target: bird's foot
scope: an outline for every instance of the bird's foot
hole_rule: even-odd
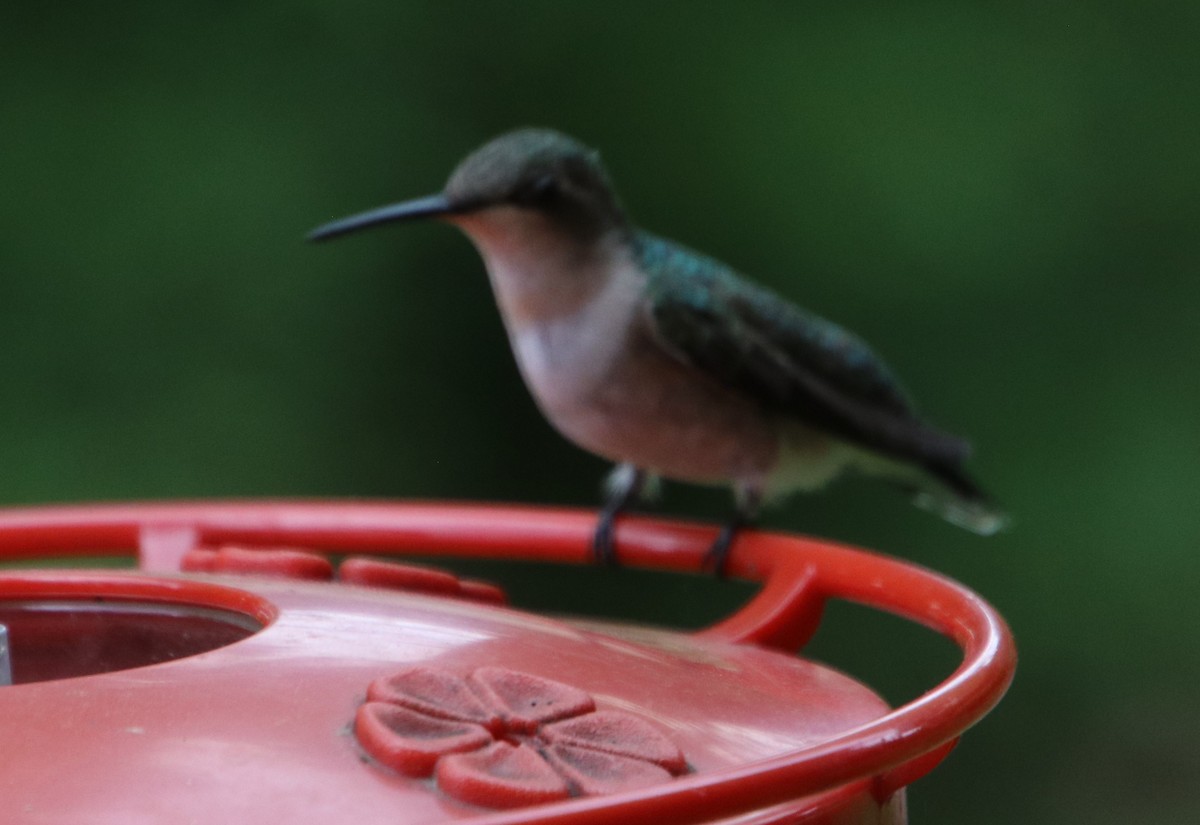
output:
[[[593,536],[591,549],[594,561],[598,564],[609,567],[618,567],[615,545],[615,523],[617,512],[607,507],[600,513]]]
[[[725,569],[730,551],[738,532],[744,525],[742,518],[735,518],[723,526],[706,553],[702,566],[704,570],[712,572],[717,579],[725,579]]]
[[[754,522],[761,500],[761,492],[758,488],[747,485],[735,486],[735,513],[721,529],[708,550],[703,561],[702,569],[711,571],[717,579],[725,579],[727,561],[734,542],[740,530]]]
[[[618,517],[631,503],[639,497],[646,481],[646,472],[630,464],[622,464],[617,466],[608,479],[609,496],[599,516],[592,540],[592,554],[595,561],[599,564],[612,567],[618,566],[615,544],[615,524]]]

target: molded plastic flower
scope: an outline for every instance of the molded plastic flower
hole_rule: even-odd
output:
[[[494,667],[479,668],[465,678],[437,669],[415,667],[375,680],[356,716],[355,734],[366,751],[381,763],[413,778],[433,777],[438,787],[450,797],[479,806],[510,808],[580,796],[619,792],[665,781],[688,770],[683,754],[660,730],[639,717],[621,711],[597,711],[592,696],[577,688],[530,674]]]

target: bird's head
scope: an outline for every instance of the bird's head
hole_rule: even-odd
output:
[[[430,218],[438,218],[455,223],[479,241],[498,234],[529,232],[566,234],[580,240],[590,240],[612,230],[625,228],[626,220],[597,153],[574,139],[548,129],[520,129],[495,138],[466,157],[452,173],[442,193],[387,206],[327,224],[311,232],[310,239],[322,240],[384,223]]]

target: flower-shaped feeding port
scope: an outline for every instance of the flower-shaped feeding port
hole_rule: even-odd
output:
[[[355,734],[366,751],[382,764],[413,778],[432,778],[443,793],[462,802],[493,808],[510,808],[580,796],[613,793],[666,781],[689,770],[681,750],[650,722],[622,711],[597,711],[593,698],[583,690],[534,675],[495,667],[479,668],[464,678],[450,672],[424,667],[415,667],[375,680],[356,716]]]

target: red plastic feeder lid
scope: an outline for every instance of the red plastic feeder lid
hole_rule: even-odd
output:
[[[0,806],[39,822],[220,821],[356,822],[706,822],[753,814],[752,822],[902,822],[904,785],[936,764],[963,730],[998,702],[1012,675],[1015,655],[1004,624],[977,596],[945,579],[882,557],[798,538],[748,533],[731,558],[730,573],[765,580],[762,592],[736,616],[696,634],[533,616],[496,605],[497,591],[446,574],[370,559],[347,560],[342,583],[329,582],[312,548],[370,554],[410,552],[585,561],[593,515],[477,506],[276,504],[168,505],[0,511],[0,559],[141,548],[145,560],[160,568],[180,564],[222,572],[181,575],[30,571],[0,573],[0,622],[9,628],[14,685],[0,688],[0,737],[10,745],[0,768]],[[912,617],[956,639],[965,661],[947,682],[897,711],[851,678],[789,653],[815,630],[824,598],[849,597]],[[698,571],[711,529],[628,520],[618,536],[627,563]]]

